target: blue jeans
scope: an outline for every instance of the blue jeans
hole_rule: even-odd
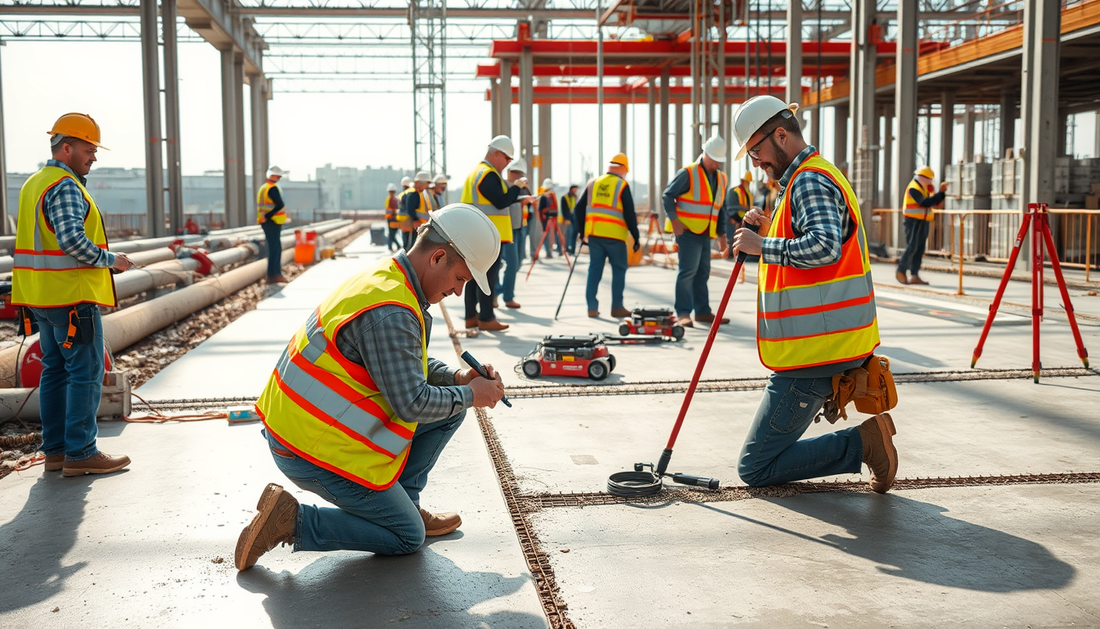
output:
[[[419,496],[440,454],[464,419],[465,411],[442,421],[419,425],[414,435],[406,465],[397,483],[383,491],[372,490],[298,457],[264,431],[276,465],[297,487],[317,494],[339,508],[299,505],[294,547],[295,551],[359,550],[384,555],[410,554],[419,549],[425,538],[425,527],[419,512]]]
[[[905,217],[903,223],[906,240],[906,248],[898,261],[897,272],[904,273],[908,271],[911,275],[918,276],[926,246],[929,232],[930,222],[920,219]]]
[[[504,265],[504,269],[501,284],[498,290],[505,302],[514,300],[516,279],[520,264],[518,256],[517,243],[501,243],[501,256]]]
[[[269,220],[261,223],[261,226],[267,242],[267,279],[273,279],[281,275],[281,258],[282,254],[281,235],[281,225],[277,224]]]
[[[832,392],[832,378],[792,378],[773,373],[770,377],[761,402],[741,452],[738,470],[739,477],[750,486],[759,487],[836,474],[860,472],[862,460],[862,441],[856,426],[809,439],[799,440]]]
[[[395,227],[387,227],[387,248],[392,251],[402,248],[402,245],[398,241],[398,234],[401,232]]]
[[[677,315],[682,317],[689,316],[694,309],[696,316],[710,314],[708,283],[711,266],[711,240],[708,234],[698,234],[685,230],[683,234],[675,238],[678,246],[679,266],[676,282],[674,307]]]
[[[97,431],[96,414],[100,403],[104,369],[104,346],[102,322],[99,307],[93,304],[81,304],[76,307],[80,319],[90,318],[95,329],[90,344],[74,345],[68,349],[61,347],[68,334],[69,314],[73,307],[43,308],[31,308],[39,326],[43,368],[39,393],[43,443],[42,450],[46,456],[64,454],[69,461],[82,461],[99,453],[96,444]]]
[[[577,237],[577,229],[574,222],[570,222],[567,224],[566,235],[566,251],[572,256],[575,252]]]
[[[522,263],[522,262],[526,257],[526,243],[529,232],[529,227],[525,226],[523,227],[513,229],[513,239],[517,249],[517,260]]]
[[[549,222],[543,224],[543,230],[549,229],[551,231],[545,235],[544,242],[544,247],[548,258],[552,256],[552,250],[555,243],[559,256],[562,252],[562,239],[560,230],[560,226],[556,224],[556,217],[552,226]]]
[[[612,269],[612,310],[623,308],[623,295],[625,287],[625,276],[628,266],[626,242],[620,240],[596,236],[589,236],[588,243],[590,259],[586,290],[586,297],[588,309],[593,311],[598,310],[597,290],[603,274],[605,259],[609,262]]]

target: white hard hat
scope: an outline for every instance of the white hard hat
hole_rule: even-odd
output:
[[[397,190],[397,185],[392,183],[387,185],[387,191],[390,192],[396,192]]]
[[[727,145],[724,139],[718,135],[714,135],[705,142],[703,146],[703,153],[712,160],[723,163],[726,162],[727,154]]]
[[[429,183],[431,182],[431,178],[430,174],[426,171],[418,171],[415,176],[414,181],[417,182],[424,182]]]
[[[768,95],[761,95],[751,98],[738,107],[733,116],[733,133],[734,139],[739,147],[735,159],[742,159],[750,148],[748,141],[766,122],[774,116],[786,110],[792,115],[798,110],[798,103],[785,104],[778,98]]]
[[[280,167],[276,166],[272,166],[268,169],[267,174],[269,176],[281,176],[285,175],[288,171],[283,171]]]
[[[447,176],[443,174],[439,174],[434,178],[433,183],[436,184],[445,183],[449,180]]]
[[[542,183],[542,187],[551,190],[555,187],[554,182],[549,178],[545,178]]]
[[[404,188],[409,186],[413,183],[411,178],[407,176],[406,176],[401,179],[401,184]]]
[[[492,294],[486,273],[496,261],[500,251],[500,236],[498,230],[486,214],[472,205],[463,203],[452,203],[438,210],[429,212],[430,223],[455,249],[467,264],[474,279],[484,294]]]
[[[511,171],[518,172],[526,174],[527,170],[527,161],[523,158],[517,158],[508,164],[505,171]]]
[[[515,153],[513,142],[507,135],[498,135],[491,140],[488,146],[489,150],[497,150],[503,152],[510,160]]]

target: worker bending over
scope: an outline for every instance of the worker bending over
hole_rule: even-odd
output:
[[[932,182],[935,174],[930,167],[924,166],[915,172],[915,177],[908,185],[905,193],[903,215],[903,222],[907,248],[899,258],[896,275],[896,279],[902,284],[924,285],[929,284],[918,276],[925,250],[930,224],[934,217],[934,208],[943,202],[948,185],[946,182],[941,183],[939,192],[933,194],[934,188]],[[905,276],[908,270],[910,277]]]
[[[267,246],[267,267],[266,282],[271,283],[287,283],[286,278],[281,274],[282,258],[281,228],[288,220],[282,195],[278,183],[286,172],[277,166],[272,166],[267,172],[267,179],[257,192],[257,221],[261,226],[264,233]]]
[[[298,551],[360,550],[391,556],[416,552],[428,536],[446,535],[461,526],[458,513],[434,514],[420,507],[420,494],[437,459],[471,407],[494,407],[504,394],[503,384],[491,365],[485,366],[491,379],[482,378],[472,369],[456,370],[426,355],[432,320],[427,308],[451,294],[460,294],[469,280],[488,289],[487,271],[499,256],[499,235],[487,217],[469,205],[453,204],[431,213],[431,219],[408,254],[402,251],[377,263],[345,282],[325,299],[296,334],[280,360],[256,406],[264,421],[264,434],[277,467],[295,484],[335,504],[337,508],[301,505],[279,485],[269,484],[262,492],[254,520],[241,532],[235,552],[235,566],[244,571],[280,542]]]
[[[898,463],[892,436],[896,431],[889,413],[878,414],[857,426],[808,439],[799,440],[828,399],[833,397],[833,376],[862,365],[880,343],[866,237],[856,196],[844,175],[803,139],[795,112],[798,104],[787,105],[773,96],[757,96],[746,101],[734,114],[733,128],[740,147],[737,160],[748,154],[755,165],[779,183],[779,203],[771,212],[749,211],[744,221],[761,229],[759,235],[746,228],[738,230],[733,247],[739,252],[761,255],[758,279],[757,345],[762,363],[773,371],[740,455],[739,476],[751,486],[765,486],[830,475],[859,473],[863,462],[871,469],[871,489],[882,494],[893,485]]]
[[[100,127],[89,115],[72,113],[61,116],[49,131],[52,156],[40,170],[29,177],[20,190],[13,270],[12,305],[25,306],[38,324],[42,368],[39,387],[39,398],[45,472],[61,471],[63,476],[110,473],[125,468],[131,461],[126,455],[110,455],[97,450],[97,416],[104,377],[104,340],[100,306],[117,306],[112,272],[122,272],[134,266],[127,256],[109,252],[103,217],[86,186],[86,178],[100,148]]]
[[[695,320],[702,323],[712,323],[715,319],[709,303],[708,281],[710,276],[712,240],[717,239],[720,252],[724,254],[727,248],[725,198],[728,177],[720,169],[726,158],[727,147],[724,139],[716,135],[707,140],[697,161],[681,169],[667,186],[662,196],[663,207],[668,217],[670,230],[675,234],[678,249],[679,265],[675,288],[674,307],[681,326],[693,327],[691,315],[695,311]],[[729,323],[729,318],[723,318],[722,323]]]
[[[632,312],[624,307],[625,276],[628,267],[627,246],[628,238],[633,237],[633,250],[637,251],[640,246],[640,239],[631,191],[624,177],[629,171],[629,163],[626,154],[620,153],[610,159],[607,173],[590,182],[575,207],[574,218],[578,224],[584,224],[582,243],[588,245],[590,258],[586,290],[586,298],[589,318],[599,317],[597,293],[605,262],[609,262],[612,269],[612,302],[611,317],[618,318],[629,316]]]

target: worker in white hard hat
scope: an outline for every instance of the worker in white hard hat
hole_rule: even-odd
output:
[[[278,183],[287,172],[277,166],[271,166],[267,171],[267,178],[265,182],[259,189],[256,196],[257,210],[257,223],[261,225],[266,240],[267,266],[266,281],[271,284],[288,282],[281,272],[282,247],[281,242],[281,227],[290,219],[285,210],[285,204]]]
[[[899,462],[892,439],[895,429],[890,413],[881,413],[854,427],[800,441],[827,400],[835,399],[834,377],[864,365],[880,342],[866,236],[856,195],[844,175],[804,140],[796,115],[797,103],[789,105],[772,96],[757,96],[740,105],[733,117],[733,133],[739,148],[735,159],[749,155],[753,165],[778,182],[780,193],[776,206],[769,212],[751,209],[743,220],[759,229],[759,234],[746,227],[736,231],[734,251],[761,256],[758,274],[757,346],[761,362],[773,371],[740,455],[738,474],[750,486],[765,486],[837,474],[857,474],[865,462],[871,471],[870,488],[882,494],[892,486]]]
[[[406,251],[410,250],[416,239],[418,227],[424,223],[426,215],[432,208],[434,203],[429,187],[432,182],[431,175],[426,171],[418,171],[413,179],[413,186],[408,193],[403,196],[400,210],[398,214],[399,222],[405,222],[409,229],[402,227],[404,239],[404,247]]]
[[[586,288],[586,299],[589,318],[600,316],[597,295],[605,263],[609,263],[612,269],[611,302],[611,316],[616,319],[630,316],[631,311],[624,307],[625,278],[628,265],[627,242],[633,237],[633,251],[640,249],[640,238],[631,190],[625,178],[629,171],[629,161],[624,153],[613,155],[608,164],[607,173],[589,182],[574,210],[574,218],[578,225],[583,225],[582,243],[588,246],[590,260]]]
[[[732,242],[737,229],[743,227],[743,218],[753,206],[753,195],[751,191],[751,185],[753,181],[753,175],[751,171],[745,170],[739,183],[728,190],[726,196],[726,218],[725,229],[728,242]],[[744,284],[746,276],[746,270],[743,264],[739,281]],[[734,259],[732,248],[728,248],[726,258]],[[751,261],[758,261],[758,256],[753,256]]]
[[[98,450],[96,413],[100,403],[105,366],[101,306],[112,308],[117,305],[113,275],[135,266],[125,254],[110,252],[102,215],[88,189],[86,179],[102,145],[99,125],[87,114],[71,113],[61,116],[48,131],[52,156],[43,167],[24,182],[19,195],[11,303],[23,307],[23,330],[29,329],[37,321],[42,372],[38,385],[45,472],[61,472],[63,476],[110,473],[123,469],[131,462],[126,455],[110,455]]]
[[[465,180],[461,201],[475,206],[488,216],[498,230],[502,243],[512,242],[513,236],[510,205],[518,200],[526,183],[526,179],[522,177],[509,187],[501,173],[515,155],[513,143],[508,136],[498,135],[489,142],[485,157]],[[470,285],[466,295],[466,328],[490,331],[503,331],[509,326],[500,322],[495,317],[493,301],[501,263],[498,259],[489,272],[491,291],[479,292],[476,286]]]
[[[539,198],[537,211],[544,234],[547,230],[551,230],[543,236],[543,241],[547,258],[552,258],[552,251],[555,242],[560,256],[563,250],[563,237],[560,232],[558,200],[555,190],[555,183],[549,178],[545,178],[540,187],[538,193]]]
[[[401,247],[397,242],[397,235],[399,232],[397,218],[397,212],[400,206],[397,194],[398,189],[396,184],[387,184],[387,197],[385,201],[385,212],[384,217],[387,224],[387,249],[392,252]]]
[[[244,571],[281,542],[298,551],[364,551],[386,556],[417,552],[427,537],[446,535],[456,530],[463,522],[457,513],[433,513],[421,507],[421,494],[435,462],[471,407],[494,407],[505,393],[501,377],[491,365],[485,365],[489,378],[480,377],[474,369],[457,369],[426,355],[432,323],[429,307],[450,295],[460,295],[469,281],[489,290],[487,273],[499,256],[500,239],[496,228],[484,214],[467,204],[452,204],[431,213],[412,249],[378,261],[337,288],[312,313],[284,351],[256,406],[266,427],[263,431],[276,466],[297,486],[335,504],[336,508],[300,504],[279,485],[269,483],[260,496],[257,515],[240,534],[235,553],[235,567]]]
[[[926,285],[929,283],[918,276],[925,250],[930,224],[934,217],[934,208],[943,203],[948,185],[947,182],[942,182],[937,193],[933,185],[934,171],[928,166],[923,166],[914,172],[914,178],[906,187],[903,204],[903,224],[906,241],[906,249],[899,258],[896,273],[896,280],[902,284]]]
[[[498,307],[497,296],[502,297],[507,308],[516,309],[522,307],[515,299],[516,277],[522,263],[522,252],[526,238],[526,225],[524,219],[523,201],[518,200],[509,205],[513,236],[512,242],[502,243],[501,253],[502,261],[502,269],[499,274],[500,280],[493,302],[494,308]],[[523,158],[517,158],[508,164],[503,173],[509,187],[526,178],[527,164]],[[520,191],[522,197],[530,193],[524,186]]]
[[[710,275],[712,241],[717,239],[719,251],[724,255],[727,248],[725,197],[728,176],[720,169],[726,160],[727,146],[725,140],[716,134],[704,143],[702,152],[696,161],[679,170],[662,194],[662,204],[667,216],[666,230],[675,233],[679,259],[674,306],[680,325],[693,328],[691,315],[694,310],[696,322],[713,323],[715,318],[709,302],[708,282]],[[723,318],[721,324],[729,323],[728,318]]]
[[[566,238],[566,252],[572,256],[575,252],[575,246],[577,235],[577,226],[574,216],[574,212],[578,199],[577,191],[579,186],[574,185],[570,185],[566,194],[562,196],[559,211],[559,222],[564,230]]]
[[[433,208],[438,209],[446,204],[446,194],[448,178],[445,174],[439,174],[434,177],[430,190],[432,194]]]

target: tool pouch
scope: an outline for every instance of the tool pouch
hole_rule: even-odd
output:
[[[82,317],[79,309],[74,306],[69,312],[69,317],[65,342],[61,345],[67,349],[75,345],[80,346],[92,344],[95,336],[95,329],[94,318],[88,314]]]
[[[832,424],[841,418],[848,419],[846,408],[850,402],[855,402],[856,410],[862,413],[873,415],[888,411],[896,406],[898,398],[893,376],[890,370],[888,358],[872,354],[860,367],[854,368],[833,377],[833,396],[826,401],[817,420],[823,417]]]

